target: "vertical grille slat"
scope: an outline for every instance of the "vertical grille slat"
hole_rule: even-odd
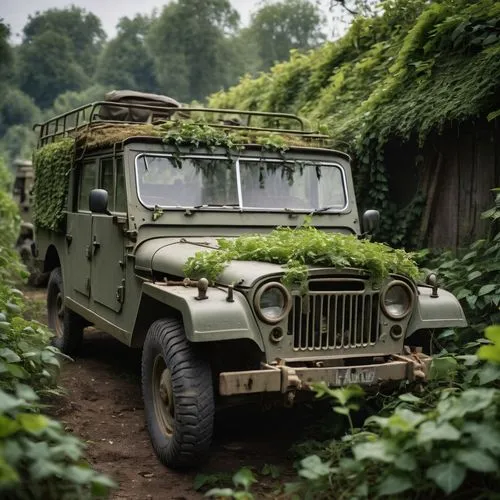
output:
[[[293,336],[293,344],[294,350],[312,351],[361,348],[376,344],[380,333],[380,318],[379,293],[375,291],[356,291],[351,288],[346,289],[350,291],[310,291],[306,297],[294,296],[292,309],[289,321],[289,334]]]

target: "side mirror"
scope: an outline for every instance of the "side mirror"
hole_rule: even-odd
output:
[[[108,210],[108,204],[109,196],[107,191],[103,189],[91,189],[89,196],[89,208],[92,213],[105,214],[111,214]]]
[[[380,213],[376,210],[368,210],[363,213],[362,219],[362,227],[363,233],[368,234],[372,234],[378,230],[380,221]]]

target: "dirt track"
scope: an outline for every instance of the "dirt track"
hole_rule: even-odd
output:
[[[279,465],[284,471],[276,481],[260,476],[261,480],[257,490],[257,498],[277,498],[274,492],[281,482],[290,481],[293,477],[289,449],[307,422],[295,411],[250,415],[241,412],[230,415],[222,415],[217,424],[211,459],[202,470],[181,473],[170,470],[160,464],[153,453],[145,425],[140,387],[140,352],[126,347],[106,334],[92,330],[86,333],[81,355],[73,362],[64,362],[60,383],[67,395],[59,400],[50,412],[65,423],[65,427],[87,443],[87,458],[96,469],[109,475],[120,485],[112,497],[116,499],[198,499],[204,496],[193,488],[196,474],[233,473],[243,466],[254,467],[258,473],[265,464]],[[38,318],[44,321],[44,291],[28,291],[27,296],[37,302]],[[220,486],[230,486],[230,481],[225,480]]]

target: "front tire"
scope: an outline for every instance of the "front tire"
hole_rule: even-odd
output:
[[[161,319],[153,323],[148,331],[143,348],[142,361],[142,387],[146,419],[152,444],[156,454],[162,463],[171,468],[181,468],[199,465],[207,458],[213,434],[214,408],[214,399],[211,369],[207,361],[199,357],[186,338],[182,322],[177,319]]]
[[[83,330],[86,322],[77,314],[64,306],[64,292],[61,268],[59,267],[53,270],[50,275],[47,287],[47,298],[48,326],[54,331],[56,335],[52,342],[54,346],[61,350],[64,353],[70,355],[77,353],[81,346],[83,338]]]

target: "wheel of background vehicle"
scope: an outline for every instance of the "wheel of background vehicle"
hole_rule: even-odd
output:
[[[47,288],[47,298],[48,326],[55,331],[56,336],[53,340],[53,344],[65,354],[72,355],[76,353],[80,347],[82,342],[85,323],[84,319],[72,311],[64,307],[64,294],[61,268],[59,267],[53,270],[50,275]]]
[[[214,399],[211,370],[209,363],[199,357],[186,338],[182,322],[177,319],[161,319],[153,323],[148,331],[143,348],[142,361],[142,387],[146,418],[152,445],[160,461],[169,467],[174,468],[192,467],[201,463],[207,458],[213,434],[214,408]]]

